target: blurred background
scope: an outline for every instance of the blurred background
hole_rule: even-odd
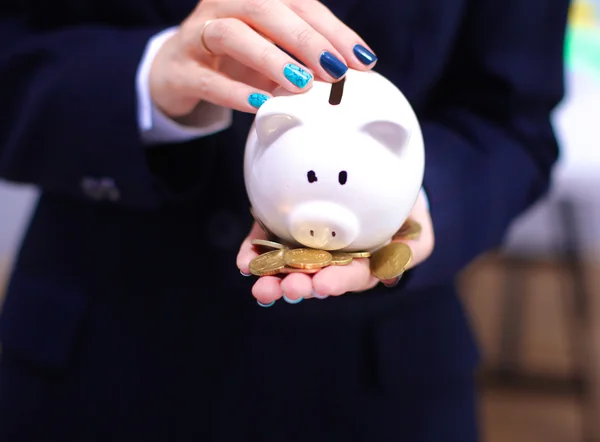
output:
[[[462,293],[483,350],[484,362],[481,372],[482,401],[481,412],[485,442],[551,442],[600,441],[600,129],[600,0],[575,1],[572,5],[565,47],[566,84],[567,96],[552,118],[562,147],[562,157],[555,171],[554,184],[549,195],[515,222],[503,248],[483,257],[468,268],[461,277]]]
[[[554,115],[554,124],[562,146],[562,157],[555,171],[554,185],[549,195],[514,223],[503,248],[483,256],[464,271],[460,281],[463,297],[483,351],[483,365],[481,371],[481,417],[485,442],[600,442],[600,194],[600,18],[600,0],[574,0],[565,47],[566,84],[567,96]],[[10,266],[37,195],[35,188],[0,182],[0,302]]]

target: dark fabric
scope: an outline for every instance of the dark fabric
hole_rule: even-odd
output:
[[[545,192],[558,153],[549,115],[563,94],[562,49],[568,1],[520,0],[326,1],[329,7],[368,41],[379,57],[376,69],[396,83],[411,101],[421,120],[426,146],[425,182],[436,232],[436,250],[429,260],[405,276],[398,287],[291,305],[280,302],[270,309],[260,309],[249,294],[253,279],[241,277],[235,265],[236,252],[251,224],[242,171],[242,153],[252,116],[236,114],[232,129],[199,140],[145,149],[138,137],[134,75],[148,37],[180,21],[195,5],[192,0],[33,0],[0,5],[0,177],[37,186],[43,191],[17,259],[0,320],[0,441],[34,441],[255,441],[466,442],[477,441],[476,406],[473,376],[478,352],[453,286],[454,277],[471,259],[500,243],[510,222]],[[112,178],[122,197],[115,202],[90,200],[80,183],[87,178]]]
[[[58,362],[55,357],[33,352],[17,332],[3,335],[4,353],[0,363],[0,433],[3,441],[57,440],[124,441],[142,437],[146,440],[287,441],[323,440],[384,441],[410,436],[411,441],[446,440],[460,442],[476,441],[475,394],[471,373],[475,362],[474,346],[462,319],[460,305],[450,289],[437,299],[433,309],[424,301],[379,320],[356,320],[292,319],[292,306],[287,321],[273,316],[268,309],[233,308],[225,302],[206,305],[204,291],[193,293],[191,286],[170,290],[171,299],[149,295],[153,290],[150,281],[137,289],[138,296],[129,296],[125,287],[104,297],[100,288],[87,308],[84,322],[67,334],[53,324],[22,322],[10,330],[36,330],[34,348],[47,347],[67,357]],[[64,313],[72,304],[66,300],[47,313],[70,320]],[[33,299],[43,298],[44,292],[31,288],[27,295]],[[416,323],[426,313],[429,326]],[[237,296],[229,291],[221,291],[221,296]]]

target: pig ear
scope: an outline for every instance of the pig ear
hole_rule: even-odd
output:
[[[270,146],[276,139],[289,130],[301,124],[300,120],[287,114],[273,113],[268,113],[262,114],[258,113],[255,122],[256,131],[260,144],[265,147]]]
[[[392,151],[398,153],[408,143],[410,136],[410,132],[404,127],[395,122],[383,120],[369,122],[361,128],[362,131],[372,137]]]

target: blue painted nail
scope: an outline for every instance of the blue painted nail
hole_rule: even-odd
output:
[[[302,298],[302,297],[296,300],[294,300],[287,298],[284,294],[282,297],[284,301],[290,304],[297,304],[301,302],[304,298]]]
[[[275,303],[275,301],[272,302],[268,304],[264,304],[257,300],[257,304],[261,307],[267,308],[273,306]]]
[[[257,109],[261,107],[270,97],[267,96],[263,94],[257,93],[253,93],[249,95],[248,100],[249,104]]]
[[[330,295],[321,295],[314,291],[313,290],[312,295],[313,297],[317,299],[324,299],[328,297]]]
[[[240,274],[245,277],[247,277],[251,276],[251,274],[247,274],[240,270]]]
[[[305,87],[312,79],[312,74],[296,65],[289,63],[284,68],[284,75],[290,82],[296,86],[301,89]]]
[[[320,64],[333,78],[337,79],[343,76],[347,72],[348,68],[342,61],[329,52],[322,52],[320,59]]]
[[[357,58],[361,62],[366,65],[369,65],[373,63],[378,59],[376,55],[363,46],[358,44],[353,47],[354,54]]]

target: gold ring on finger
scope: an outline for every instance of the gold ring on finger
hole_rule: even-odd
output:
[[[209,20],[205,21],[202,27],[200,34],[200,42],[205,52],[212,56],[213,56],[217,55],[209,49],[205,41],[205,32],[208,26],[213,20]]]

